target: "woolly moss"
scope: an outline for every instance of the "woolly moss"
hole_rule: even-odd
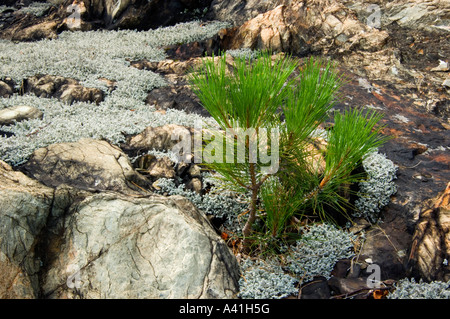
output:
[[[422,281],[416,282],[413,277],[410,281],[408,278],[406,278],[399,281],[396,285],[396,289],[386,297],[389,299],[450,299],[450,281],[448,282],[435,281],[428,283]]]
[[[20,9],[19,11],[27,14],[31,14],[36,16],[39,17],[43,15],[52,5],[51,3],[41,2],[32,2],[27,6]]]
[[[0,100],[0,109],[14,105],[32,105],[43,111],[44,115],[43,119],[35,119],[20,122],[12,126],[0,126],[1,131],[14,133],[12,137],[0,136],[0,159],[13,165],[18,165],[26,161],[37,148],[45,147],[51,144],[65,142],[73,142],[85,137],[97,139],[105,139],[116,145],[125,141],[125,134],[137,134],[149,126],[160,126],[171,123],[188,126],[193,126],[196,121],[203,118],[195,114],[187,114],[182,111],[169,109],[165,114],[154,112],[154,108],[144,104],[135,105],[133,109],[128,109],[112,106],[107,103],[102,103],[98,106],[94,104],[79,102],[69,105],[63,103],[56,99],[45,99],[30,95],[24,95]]]
[[[397,166],[383,154],[376,152],[372,152],[365,157],[362,163],[364,169],[367,174],[367,179],[359,183],[359,189],[358,198],[355,203],[356,211],[353,216],[356,217],[362,217],[373,223],[377,221],[380,210],[389,203],[391,196],[396,193],[397,189],[394,181],[396,177]]]
[[[44,119],[24,121],[9,127],[0,127],[1,131],[13,133],[12,137],[0,137],[0,158],[12,165],[17,165],[26,161],[35,149],[62,142],[72,142],[84,137],[89,137],[99,139],[104,138],[115,144],[124,141],[124,134],[137,134],[148,126],[158,126],[170,123],[191,126],[199,119],[212,124],[212,121],[193,114],[189,115],[182,111],[168,110],[165,115],[153,112],[155,108],[145,105],[146,94],[154,88],[167,85],[163,78],[155,73],[130,67],[130,60],[146,59],[150,61],[163,60],[166,56],[162,47],[166,45],[196,41],[209,38],[226,25],[220,22],[213,22],[202,25],[197,21],[154,30],[139,32],[127,30],[114,31],[66,32],[61,33],[58,39],[23,43],[16,43],[4,40],[0,41],[0,78],[12,77],[18,88],[23,79],[38,74],[58,75],[79,80],[84,86],[101,88],[107,96],[99,106],[87,103],[76,103],[72,105],[66,105],[58,100],[38,98],[33,96],[17,96],[7,99],[0,99],[0,109],[10,106],[24,104],[37,107],[44,112]],[[117,88],[110,93],[100,78],[106,78],[117,82]]]
[[[287,248],[287,268],[292,272],[300,279],[305,282],[312,280],[314,276],[321,276],[329,278],[335,264],[339,259],[350,258],[354,256],[353,243],[356,239],[355,235],[339,229],[332,225],[324,223],[301,228],[301,232],[305,232],[300,239],[295,244]]]
[[[260,53],[260,52],[256,50],[255,52],[254,50],[247,48],[243,48],[239,49],[236,49],[228,50],[225,52],[235,58],[239,58],[252,59],[256,58]]]
[[[295,285],[298,281],[297,279],[285,273],[279,264],[275,261],[253,261],[249,259],[243,259],[240,264],[242,275],[239,281],[240,289],[238,296],[244,299],[280,299],[298,293],[298,289]]]

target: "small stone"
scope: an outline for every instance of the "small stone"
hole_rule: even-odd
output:
[[[349,273],[348,272],[347,278],[358,278],[360,274],[361,270],[361,265],[357,264],[358,263],[353,263],[350,268]]]
[[[446,78],[442,84],[442,86],[447,87],[449,87],[450,89],[450,78],[447,78],[447,80]]]
[[[200,179],[198,178],[193,178],[186,184],[186,188],[191,190],[197,193],[201,193],[202,187],[202,183]]]
[[[166,157],[164,157],[157,159],[153,160],[149,167],[147,171],[149,175],[153,177],[158,179],[161,178],[166,178],[171,179],[175,177],[176,173],[175,174],[174,164],[170,159]]]
[[[430,70],[430,71],[435,72],[444,72],[449,70],[449,67],[447,62],[445,61],[440,60],[440,64],[436,67]]]
[[[13,93],[13,88],[5,82],[0,80],[0,97],[8,97],[12,95]]]
[[[329,299],[331,296],[330,288],[329,287],[327,281],[324,277],[316,277],[313,281],[306,284],[302,287],[300,289],[300,299]]]
[[[197,165],[193,165],[189,168],[188,172],[191,177],[201,177],[201,170],[199,166]]]
[[[350,267],[351,263],[351,261],[347,259],[343,259],[345,260],[339,260],[336,264],[331,274],[332,276],[336,277],[345,278]]]
[[[8,125],[25,120],[31,119],[42,118],[44,114],[40,110],[34,107],[23,105],[16,106],[10,107],[0,110],[0,125]]]

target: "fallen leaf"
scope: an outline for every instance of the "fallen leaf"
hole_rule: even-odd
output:
[[[226,241],[227,239],[228,241],[229,235],[227,233],[223,232],[221,234],[221,238]]]
[[[381,299],[386,296],[389,292],[388,290],[374,290],[373,293],[373,298],[376,299]]]

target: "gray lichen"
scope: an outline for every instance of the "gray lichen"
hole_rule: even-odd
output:
[[[285,273],[279,264],[275,261],[263,261],[261,260],[253,261],[249,259],[243,259],[240,263],[242,275],[239,281],[240,288],[239,297],[245,299],[280,299],[298,293],[298,289],[295,285],[299,282],[297,279]]]
[[[389,299],[450,299],[450,282],[433,281],[428,283],[422,281],[416,282],[413,277],[410,281],[408,278],[406,278],[399,281],[396,285],[395,290],[386,297]]]
[[[343,230],[341,230],[330,224],[325,223],[323,224],[317,224],[307,227],[303,227],[302,232],[304,232],[301,239],[297,240],[296,244],[286,248],[287,252],[287,268],[301,280],[305,282],[312,280],[316,276],[321,276],[329,278],[334,266],[339,259],[350,258],[354,256],[354,242],[357,238],[356,236]]]
[[[355,217],[362,217],[373,223],[377,221],[380,210],[389,203],[391,196],[396,193],[397,189],[394,181],[396,178],[397,166],[383,154],[376,152],[372,152],[365,157],[362,163],[364,169],[367,174],[367,179],[359,183],[359,187],[358,198],[355,203],[356,211],[353,215]]]
[[[248,60],[249,59],[255,59],[260,53],[261,52],[257,50],[253,50],[249,48],[242,48],[238,49],[230,49],[225,52],[235,58],[244,58]]]

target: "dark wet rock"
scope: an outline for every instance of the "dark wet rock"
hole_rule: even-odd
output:
[[[205,109],[203,107],[195,94],[191,90],[191,89],[185,86],[178,85],[176,86],[172,86],[164,87],[152,90],[147,96],[146,103],[153,105],[159,110],[163,110],[172,109],[182,110],[188,113],[193,113],[198,114],[204,116],[209,116],[209,112]]]
[[[369,111],[374,109],[384,115],[381,124],[385,126],[382,133],[392,137],[379,151],[384,154],[398,166],[396,183],[397,187],[397,193],[391,197],[391,202],[383,210],[381,214],[382,223],[366,231],[366,240],[362,248],[360,261],[369,258],[380,266],[382,279],[395,279],[404,278],[408,271],[408,255],[411,248],[413,234],[420,212],[424,210],[424,203],[429,199],[434,197],[445,188],[450,178],[450,156],[448,152],[450,145],[450,133],[445,121],[435,115],[423,111],[410,96],[406,95],[385,81],[371,81],[365,84],[358,75],[347,69],[342,69],[348,77],[348,81],[342,88],[342,102],[336,105],[336,109],[342,110],[353,107],[365,107]]]
[[[328,299],[331,297],[331,293],[330,288],[327,281],[325,277],[315,277],[313,281],[305,284],[299,289],[299,295],[300,299]]]
[[[367,285],[367,281],[363,278],[345,278],[332,277],[328,281],[331,291],[336,295],[356,295],[355,298],[361,297],[367,297],[363,295],[371,290]],[[358,296],[358,293],[361,293],[361,296]]]

